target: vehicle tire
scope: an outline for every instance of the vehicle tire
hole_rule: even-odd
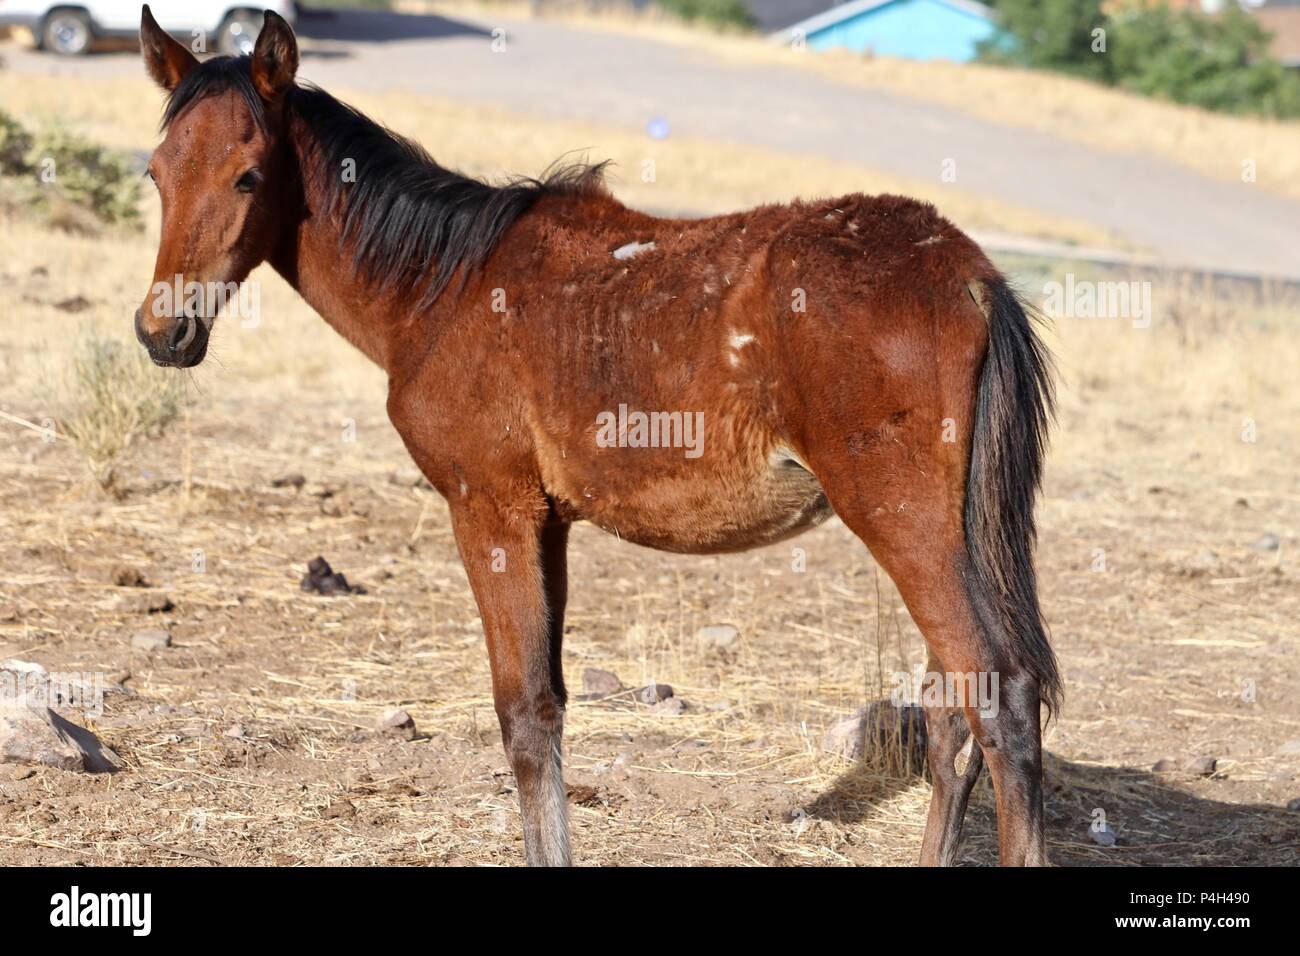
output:
[[[218,29],[217,53],[234,56],[251,55],[258,35],[262,26],[263,17],[249,10],[237,10],[226,15]]]
[[[38,48],[63,55],[83,55],[89,52],[94,36],[89,15],[83,10],[61,8],[50,11],[43,21],[38,38]]]

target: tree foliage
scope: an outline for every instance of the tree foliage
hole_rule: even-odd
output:
[[[1219,111],[1287,118],[1300,117],[1300,76],[1270,56],[1270,36],[1255,19],[1230,2],[1221,14],[1207,16],[1193,9],[1173,9],[1160,2],[1105,3],[1100,0],[997,0],[996,8],[1006,34],[981,46],[981,59],[1071,74],[1148,95]]]

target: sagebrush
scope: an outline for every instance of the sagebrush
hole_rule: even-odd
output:
[[[62,429],[100,487],[109,488],[116,482],[116,467],[123,453],[139,438],[159,435],[177,418],[184,396],[184,378],[178,374],[165,374],[153,366],[135,345],[91,331],[87,331],[71,357],[67,385],[67,410],[62,420]]]

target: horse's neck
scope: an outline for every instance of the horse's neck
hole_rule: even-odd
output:
[[[329,325],[381,367],[390,370],[393,351],[393,322],[405,314],[405,308],[390,295],[376,295],[359,280],[346,254],[336,217],[329,215],[319,197],[321,178],[331,171],[312,167],[319,162],[310,150],[295,146],[294,159],[299,166],[305,199],[295,227],[290,227],[280,246],[270,259],[270,264]],[[293,141],[301,143],[310,130],[294,129]]]

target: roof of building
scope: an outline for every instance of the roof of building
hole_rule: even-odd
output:
[[[838,3],[827,8],[825,2],[817,5],[821,10],[805,18],[767,29],[778,30],[784,34],[797,29],[808,35],[899,0],[849,0],[849,2]],[[975,0],[936,0],[945,5],[991,21],[995,17],[994,11],[988,6]],[[751,0],[751,9],[759,2],[770,2],[770,0]],[[789,4],[792,8],[804,4]]]
[[[816,15],[840,4],[840,0],[748,0],[747,5],[754,18],[760,31],[768,33],[784,28]]]
[[[1253,10],[1253,14],[1262,27],[1274,35],[1271,51],[1275,57],[1289,66],[1300,66],[1300,5],[1270,5]]]

